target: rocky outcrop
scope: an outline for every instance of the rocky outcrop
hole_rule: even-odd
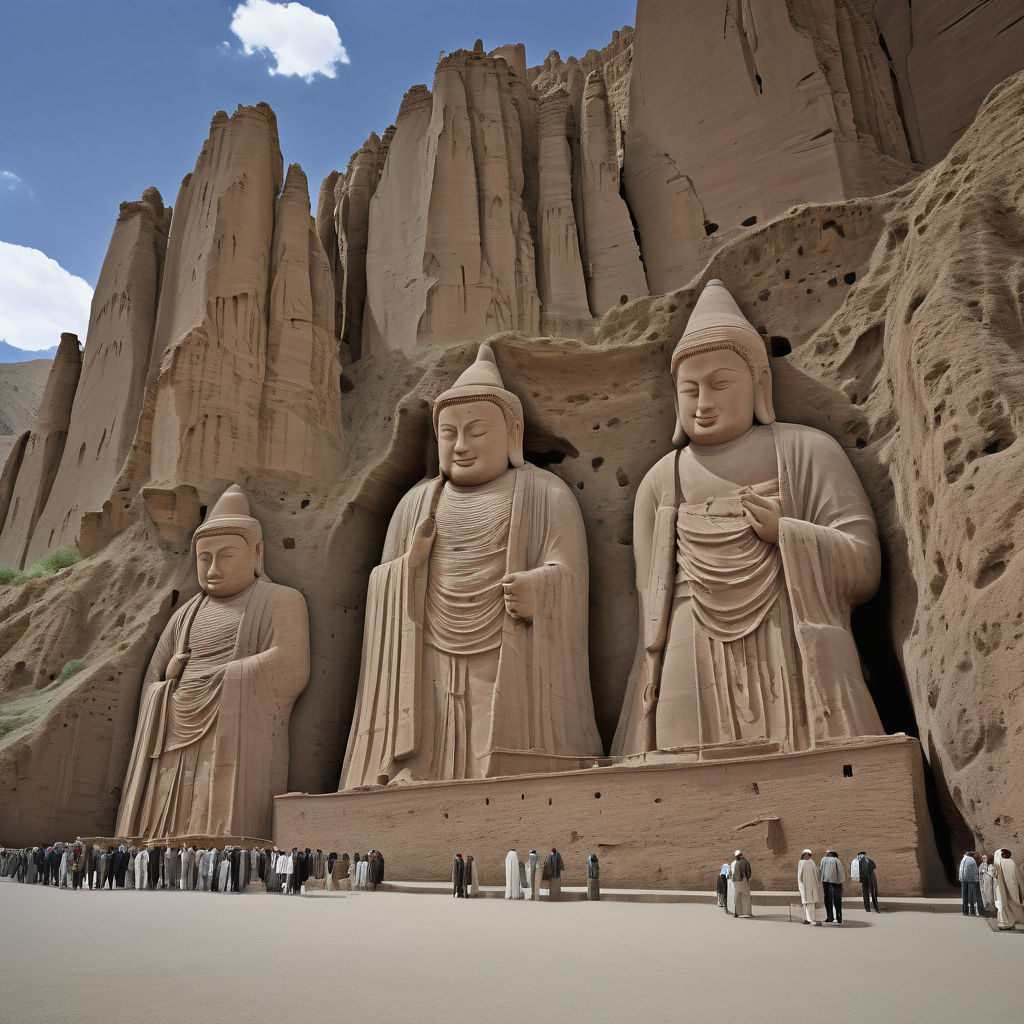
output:
[[[341,461],[341,413],[339,397],[340,364],[334,332],[334,288],[329,262],[320,244],[310,212],[307,178],[297,163],[290,166],[275,213],[265,371],[260,392],[256,465],[267,470],[297,473],[304,481],[323,474],[333,476]]]
[[[906,180],[913,173],[886,61],[872,24],[861,16],[853,0],[753,4],[741,0],[685,6],[668,0],[641,0],[638,5],[624,171],[625,190],[637,223],[651,292],[663,292],[686,283],[718,247],[798,203],[830,201],[880,193]]]
[[[50,495],[29,544],[28,561],[50,549],[75,543],[83,513],[96,510],[110,497],[138,427],[151,355],[151,345],[171,213],[155,189],[147,189],[140,201],[122,203],[94,294],[81,375],[71,415],[67,441]]]
[[[65,446],[73,403],[82,365],[81,349],[77,335],[64,332],[51,368],[35,424],[27,441],[12,489],[7,513],[0,536],[0,563],[23,569],[33,533],[51,490]]]
[[[1,467],[18,438],[24,433],[30,431],[35,421],[52,363],[50,358],[0,364],[0,465]]]

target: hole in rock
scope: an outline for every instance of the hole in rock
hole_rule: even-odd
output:
[[[355,384],[344,373],[340,375],[339,382],[339,389],[341,393],[348,393],[354,390]]]
[[[625,305],[628,301],[628,297],[625,293],[620,296],[619,305]]]
[[[654,801],[655,804],[659,804],[662,802],[661,798],[655,798]]]
[[[285,549],[290,550],[295,548],[295,538],[288,537],[283,539],[282,543]]]
[[[201,505],[199,511],[199,517],[201,521],[205,519],[207,511],[207,505]]]
[[[552,804],[552,800],[550,797],[548,803],[550,807]]]
[[[707,236],[710,236],[715,233],[719,229],[719,225],[713,222],[709,221],[704,221],[704,229]]]
[[[170,603],[172,608],[176,605],[179,599],[180,595],[179,591],[176,589],[172,590],[171,599]]]
[[[601,793],[596,791],[594,795],[595,799],[600,799],[601,797]]]
[[[592,459],[592,467],[596,472],[604,462],[604,458],[599,456]]]
[[[844,282],[848,285],[853,285],[857,278],[856,272],[849,272],[843,275]]]
[[[521,799],[524,800],[525,800],[525,794],[521,794]]]
[[[304,509],[308,507],[310,503],[310,499],[303,499],[300,504],[300,509]]]
[[[826,220],[822,225],[822,231],[832,230],[841,238],[845,237],[845,232],[841,225],[834,220]]]
[[[489,805],[489,798],[485,798],[485,805]]]
[[[757,222],[757,216],[750,216],[740,222],[740,225],[746,227],[755,225]]]
[[[623,487],[628,486],[630,481],[628,477],[620,466],[616,471],[616,479],[618,486]]]
[[[792,349],[789,339],[783,336],[770,336],[770,343],[771,355],[775,357],[782,357],[791,353]]]
[[[752,789],[755,794],[759,795],[759,788],[758,783],[754,782],[752,784]]]
[[[843,777],[849,778],[853,778],[853,766],[849,764],[843,764]]]

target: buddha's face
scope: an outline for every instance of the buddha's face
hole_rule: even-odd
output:
[[[441,469],[453,483],[462,486],[479,486],[494,480],[509,468],[509,438],[503,410],[493,402],[482,400],[448,405],[440,410],[438,422],[438,450]]]
[[[208,537],[200,537],[197,542],[197,560],[198,578],[202,589],[213,597],[228,598],[236,595],[252,584],[258,572],[262,541],[250,542],[240,535],[219,535]]]
[[[683,358],[676,371],[676,385],[679,416],[684,430],[691,440],[700,445],[720,444],[737,438],[752,426],[754,417],[754,392],[752,375],[746,362],[735,350],[723,348]]]

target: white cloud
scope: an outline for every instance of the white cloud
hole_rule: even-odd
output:
[[[93,290],[86,281],[70,273],[40,250],[0,241],[0,338],[21,349],[35,350],[48,348],[59,343],[61,332],[74,332],[85,342]]]
[[[310,83],[318,73],[334,79],[337,64],[350,64],[349,58],[333,20],[297,2],[274,3],[269,0],[244,0],[233,12],[231,30],[242,42],[245,55],[267,50],[276,60],[276,66],[268,70],[271,75],[297,75]]]
[[[22,192],[26,193],[30,196],[34,195],[33,190],[15,173],[4,169],[0,171],[0,187],[15,193]]]

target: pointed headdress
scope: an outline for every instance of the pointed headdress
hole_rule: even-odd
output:
[[[249,504],[245,495],[237,484],[232,484],[216,502],[204,521],[196,530],[193,536],[194,541],[207,536],[248,534],[253,540],[262,540],[262,531],[260,523],[249,514]]]
[[[766,346],[762,338],[742,313],[732,296],[721,280],[711,279],[706,285],[695,305],[682,336],[672,353],[671,372],[674,383],[679,365],[686,357],[720,349],[732,349],[745,360],[751,372],[754,390],[754,417],[760,424],[769,424],[775,421],[771,390],[771,375]],[[687,438],[679,416],[677,396],[676,403],[676,425],[672,443],[678,446],[684,444]]]
[[[433,424],[436,437],[440,410],[449,405],[477,401],[489,401],[499,406],[505,418],[509,441],[509,463],[518,469],[524,465],[523,445],[524,418],[521,402],[517,396],[506,390],[496,364],[493,351],[487,343],[482,343],[479,347],[476,360],[459,377],[454,385],[436,398],[433,407]]]

